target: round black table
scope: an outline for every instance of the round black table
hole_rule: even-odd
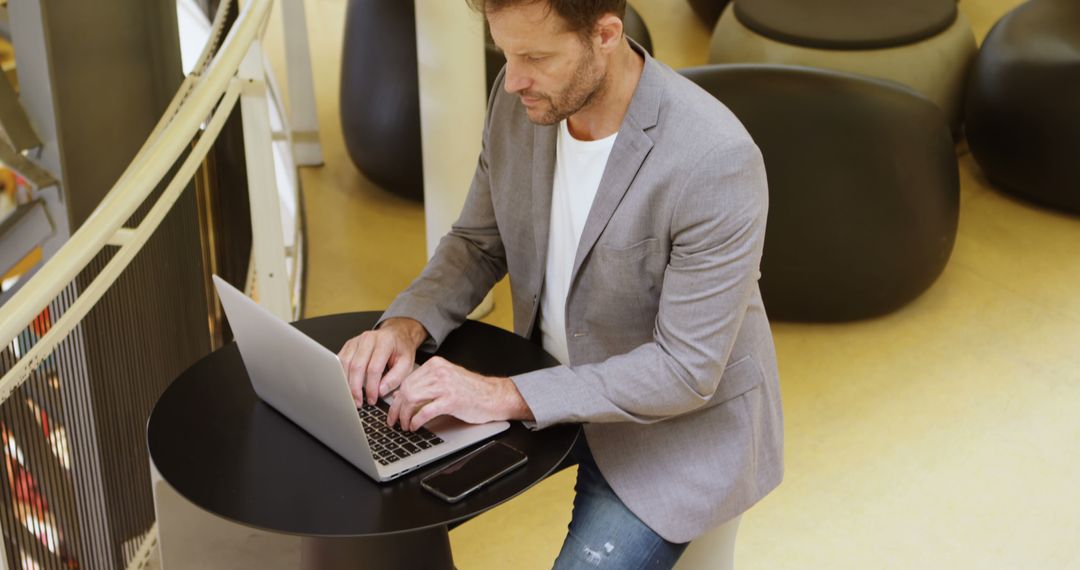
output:
[[[528,454],[527,465],[456,504],[448,504],[421,489],[419,482],[425,475],[468,451],[471,447],[397,480],[379,485],[261,400],[253,392],[235,342],[201,359],[178,377],[157,402],[149,418],[147,434],[150,459],[165,481],[192,503],[223,518],[257,529],[302,536],[305,568],[453,568],[447,528],[510,499],[557,470],[580,433],[577,425],[558,426],[534,432],[513,421],[510,429],[495,437]],[[553,358],[532,342],[490,325],[469,321],[449,336],[436,354],[482,374],[507,376],[558,364]],[[374,325],[380,313],[367,311],[302,320],[293,325],[335,352],[350,338]]]

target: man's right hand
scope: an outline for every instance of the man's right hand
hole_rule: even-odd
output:
[[[357,405],[362,405],[365,401],[370,405],[375,404],[379,397],[394,391],[412,370],[417,350],[429,334],[417,320],[406,318],[392,318],[382,322],[376,330],[367,331],[347,341],[337,355],[345,371],[352,394]]]

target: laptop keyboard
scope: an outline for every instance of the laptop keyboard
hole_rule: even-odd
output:
[[[375,406],[365,404],[358,410],[373,456],[380,464],[385,466],[444,442],[444,441],[432,432],[424,428],[411,432],[406,431],[397,426],[393,427],[387,426],[387,413],[383,406],[387,405],[381,401]]]

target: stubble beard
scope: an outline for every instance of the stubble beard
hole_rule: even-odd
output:
[[[589,54],[582,58],[566,88],[553,97],[546,95],[529,95],[546,101],[548,109],[538,118],[528,117],[536,125],[548,126],[553,125],[579,112],[593,102],[602,91],[605,82],[606,74],[594,78],[595,72],[595,55]]]

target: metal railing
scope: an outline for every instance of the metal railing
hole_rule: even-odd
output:
[[[223,41],[221,37],[231,1],[222,0],[214,19],[210,39],[193,71],[187,76],[146,142],[95,210],[52,258],[0,309],[0,349],[12,345],[106,248],[117,248],[102,270],[88,283],[80,284],[77,298],[36,342],[0,377],[0,403],[4,403],[63,342],[114,283],[166,217],[204,161],[235,105],[241,104],[251,207],[255,282],[263,304],[288,321],[293,314],[275,181],[268,102],[271,95],[265,73],[261,41],[275,0],[247,0]],[[307,87],[299,93],[301,100],[311,101],[311,74],[305,31],[286,30],[286,39],[303,57],[291,52],[289,62],[303,61],[308,67],[290,73],[290,86]],[[152,546],[156,533],[153,526],[128,567],[140,567]],[[314,122],[314,109],[300,109],[298,122],[310,127]],[[126,226],[137,211],[150,207],[135,227]],[[283,0],[292,14],[303,6],[299,0]],[[167,183],[151,206],[147,202],[167,179]],[[0,557],[4,557],[3,541],[0,537]],[[291,142],[292,134],[286,125],[286,134]]]

